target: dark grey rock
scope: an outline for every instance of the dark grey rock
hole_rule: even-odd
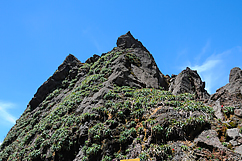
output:
[[[241,107],[242,101],[242,72],[240,68],[236,67],[230,70],[229,83],[215,91],[217,92],[210,96],[209,101],[211,105],[212,103],[213,105],[214,101],[219,100],[221,105],[228,106]],[[239,112],[238,110],[237,112]]]
[[[91,57],[89,58],[84,62],[90,64],[96,62],[100,57],[101,56],[95,54]]]
[[[218,137],[217,136],[217,132],[214,130],[205,130],[193,141],[199,146],[205,147],[212,150],[212,149],[217,148],[224,148],[224,147],[221,143]]]
[[[197,72],[198,71],[192,70],[188,67],[180,73],[175,77],[171,79],[171,82],[169,87],[169,91],[170,91],[175,95],[185,93],[191,93],[196,95],[196,98],[201,99],[207,99],[209,98],[209,94],[208,93],[205,89],[205,82],[203,82]]]
[[[239,117],[242,117],[242,109],[235,109],[234,112],[235,115]]]
[[[229,77],[229,82],[233,82],[239,79],[242,79],[242,70],[238,67],[234,67],[236,68],[231,69]]]
[[[57,71],[45,82],[39,87],[36,93],[29,103],[29,105],[32,110],[36,108],[46,97],[46,96],[57,88],[61,86],[63,80],[68,77],[69,73],[71,70],[76,73],[72,73],[72,77],[73,77],[77,74],[77,70],[73,70],[71,69],[77,69],[82,66],[81,62],[74,56],[71,54],[69,54],[61,65],[59,66]]]
[[[134,64],[128,60],[126,56],[125,55],[121,55],[112,63],[112,67],[110,68],[114,71],[113,72],[108,78],[109,82],[112,82],[120,86],[128,86],[142,88],[156,88],[163,87],[164,89],[168,89],[168,84],[164,76],[160,71],[156,64],[152,55],[144,50],[140,48],[135,48],[137,49],[130,49],[128,52],[133,54],[139,61],[139,65]]]
[[[148,50],[144,47],[140,41],[137,40],[139,39],[135,39],[130,32],[129,30],[126,34],[119,37],[116,44],[117,44],[117,47],[119,47],[123,49],[126,48],[141,48],[146,51],[148,52]]]

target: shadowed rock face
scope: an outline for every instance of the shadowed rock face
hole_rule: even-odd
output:
[[[142,44],[142,43],[133,37],[130,32],[129,32],[124,35],[120,36],[117,41],[117,48],[113,50],[115,51],[113,52],[122,52],[123,54],[117,58],[115,62],[114,61],[112,65],[113,73],[109,78],[109,80],[116,83],[117,85],[122,86],[127,85],[133,87],[137,87],[142,88],[146,87],[150,88],[154,88],[163,87],[164,89],[168,89],[168,84],[164,77],[164,76],[160,71],[153,57],[149,52]]]
[[[129,32],[124,35],[120,36],[117,41],[117,48],[110,52],[120,52],[122,53],[109,67],[113,72],[109,79],[108,83],[114,83],[120,86],[124,86],[124,85],[133,87],[144,88],[146,87],[151,88],[155,88],[162,87],[167,90],[168,86],[163,74],[161,73],[156,64],[153,57],[142,44],[142,43],[133,37],[130,32]],[[82,66],[81,62],[74,56],[71,54],[66,57],[63,63],[59,66],[57,71],[45,82],[39,88],[34,96],[29,103],[32,110],[36,108],[47,96],[49,94],[61,85],[63,80],[70,76],[70,80],[76,77],[78,73],[78,69]],[[92,64],[98,60],[100,56],[94,54],[93,56],[87,59],[85,63]]]
[[[119,37],[116,44],[117,44],[117,47],[119,47],[123,49],[126,48],[140,48],[148,52],[148,50],[144,47],[140,41],[137,40],[139,39],[135,39],[130,32],[130,31],[126,33],[126,34]]]
[[[91,57],[89,58],[84,62],[90,64],[96,62],[100,57],[101,56],[95,54]]]
[[[185,93],[191,93],[196,95],[196,98],[201,99],[207,99],[209,98],[209,94],[208,93],[205,89],[205,82],[203,82],[197,72],[197,71],[189,69],[188,67],[180,73],[175,77],[172,78],[171,81],[169,88],[169,92],[170,91],[175,95]]]
[[[39,87],[36,93],[29,103],[29,105],[32,110],[36,108],[46,97],[46,96],[60,86],[63,80],[68,77],[69,74],[71,78],[74,78],[77,74],[78,69],[81,65],[82,66],[81,62],[74,56],[71,54],[69,54],[61,65],[59,66],[57,71],[45,82]]]

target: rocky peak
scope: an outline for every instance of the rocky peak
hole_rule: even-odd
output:
[[[242,103],[242,70],[238,67],[233,67],[235,68],[231,69],[229,76],[229,83],[222,87],[216,90],[216,93],[212,94],[210,98],[210,103],[214,103],[216,101],[223,105],[230,106],[240,107]]]
[[[147,49],[143,46],[141,42],[134,38],[129,30],[125,35],[120,36],[117,41],[117,46],[119,46],[110,52],[121,53],[117,59],[113,62],[111,68],[113,69],[113,73],[109,78],[109,80],[120,86],[129,86],[133,87],[133,86],[141,88],[156,88],[163,87],[164,89],[168,89],[168,84],[166,81],[164,75],[160,71],[153,57]]]
[[[130,32],[129,30],[127,33],[119,37],[116,44],[117,44],[117,47],[119,47],[123,49],[126,48],[141,48],[145,50],[146,51],[148,51],[142,44],[139,40],[138,42],[138,39],[135,39]]]
[[[202,82],[202,81],[196,70],[192,70],[188,67],[180,73],[175,77],[172,78],[171,81],[169,88],[169,92],[170,91],[175,95],[183,93],[189,93],[196,94],[196,98],[201,99],[207,99],[209,98],[209,94],[208,93],[205,89],[205,82]]]
[[[96,62],[100,57],[101,56],[95,54],[91,57],[89,58],[84,62],[90,64]]]
[[[213,96],[217,104],[208,106],[203,102],[209,95],[205,89],[205,85],[196,71],[187,68],[177,75],[165,76],[161,73],[153,57],[139,41],[128,32],[118,38],[117,47],[101,56],[94,55],[83,64],[72,54],[68,55],[64,61],[50,78],[40,86],[27,108],[9,132],[0,147],[0,160],[28,160],[39,161],[50,160],[57,161],[61,160],[76,161],[84,160],[89,161],[116,161],[124,159],[139,158],[143,160],[205,160],[212,157],[219,160],[225,160],[229,158],[233,160],[242,160],[242,138],[238,130],[242,125],[242,109],[236,109],[233,116],[233,108],[223,108],[217,99],[234,102],[231,98],[241,97],[241,93],[237,90],[242,88],[241,71],[238,67],[231,70],[230,83],[220,89],[218,94]],[[231,95],[230,91],[236,91],[236,95]],[[194,99],[194,94],[201,100]],[[170,83],[168,92],[168,79]]]
[[[79,67],[82,66],[81,62],[74,56],[71,54],[69,54],[64,61],[58,68],[54,74],[46,81],[39,87],[36,93],[29,103],[29,105],[32,110],[36,108],[47,96],[50,93],[60,86],[61,86],[62,81],[68,77],[69,74],[71,77],[75,77],[77,74]]]
[[[235,68],[231,69],[229,77],[229,82],[233,82],[239,79],[242,79],[242,70],[238,67],[233,67]]]
[[[64,65],[76,65],[80,63],[80,62],[74,55],[70,54],[69,54],[65,59],[63,63],[61,64]]]

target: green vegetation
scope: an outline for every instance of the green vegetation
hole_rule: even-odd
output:
[[[81,147],[84,154],[83,161],[91,160],[95,157],[101,156],[100,160],[107,161],[126,158],[131,151],[135,149],[136,144],[142,145],[142,151],[139,156],[142,161],[145,161],[152,158],[158,160],[165,160],[172,156],[172,152],[171,147],[166,143],[174,138],[182,140],[187,140],[190,136],[191,130],[198,131],[213,119],[213,109],[194,99],[195,95],[186,93],[174,96],[171,92],[160,89],[145,88],[141,89],[125,86],[121,87],[113,84],[113,88],[103,95],[102,104],[96,105],[95,99],[92,102],[90,108],[85,106],[85,101],[92,98],[104,85],[104,83],[112,73],[111,65],[122,54],[130,63],[139,67],[142,65],[139,58],[128,50],[121,52],[110,52],[102,56],[95,62],[90,64],[86,63],[78,70],[86,75],[80,80],[78,75],[71,81],[69,77],[62,81],[60,87],[50,93],[40,105],[35,110],[31,110],[29,106],[22,116],[17,120],[16,124],[10,131],[0,148],[0,160],[51,160],[68,157],[74,157]],[[233,109],[229,107],[225,107],[224,113],[232,113]],[[190,116],[190,112],[198,112],[200,116]],[[183,151],[188,151],[188,146],[182,146]],[[106,150],[113,146],[114,147],[107,155]],[[148,137],[150,142],[147,146],[143,146],[143,144],[148,142]],[[185,114],[182,117],[179,113]]]
[[[141,66],[141,62],[139,57],[132,53],[129,53],[125,54],[125,57],[130,63],[135,65],[139,67]]]

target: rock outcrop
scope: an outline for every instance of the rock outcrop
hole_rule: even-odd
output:
[[[100,57],[101,56],[95,54],[91,57],[89,58],[84,62],[90,64],[96,62]]]
[[[231,107],[223,106],[226,101],[233,105],[233,99],[226,97],[235,95],[238,100],[241,93],[241,71],[238,67],[231,70],[230,83],[218,91],[223,93],[212,95],[209,101],[206,100],[209,96],[202,81],[197,72],[188,68],[176,76],[164,76],[160,71],[153,57],[143,45],[128,32],[117,39],[117,47],[101,56],[94,55],[82,63],[72,55],[68,55],[58,69],[37,91],[24,112],[9,132],[0,147],[0,161],[16,160],[49,161],[116,161],[127,159],[139,158],[143,161],[160,160],[207,160],[211,159],[224,160],[242,160],[242,139],[241,135],[242,119],[241,106]]]
[[[69,74],[70,80],[74,78],[77,74],[78,70],[82,65],[80,61],[74,56],[71,54],[69,54],[64,61],[58,68],[56,72],[45,82],[39,87],[36,93],[29,103],[29,105],[32,110],[36,108],[47,96],[49,94],[62,85],[62,81],[67,78]]]
[[[208,93],[205,89],[205,82],[203,82],[197,72],[198,71],[192,70],[188,67],[176,76],[173,76],[170,81],[169,91],[170,91],[175,95],[185,93],[191,93],[196,95],[196,98],[201,99],[207,99],[209,98],[209,94]]]
[[[126,34],[119,37],[116,44],[118,45],[116,46],[123,49],[128,48],[139,48],[147,52],[149,52],[138,39],[135,39],[130,32],[129,30]]]
[[[234,67],[236,68],[231,69],[229,77],[229,82],[234,82],[238,80],[242,79],[242,70],[238,67]]]
[[[212,103],[218,100],[219,101],[221,105],[228,106],[233,106],[239,108],[241,108],[242,102],[242,71],[240,68],[236,67],[232,69],[231,70],[229,76],[229,83],[222,87],[217,90],[215,94],[211,95],[210,99],[210,103]]]
[[[217,136],[217,132],[214,130],[206,130],[202,132],[194,141],[195,143],[202,147],[206,147],[212,151],[213,149],[220,148],[224,148],[224,147]]]

